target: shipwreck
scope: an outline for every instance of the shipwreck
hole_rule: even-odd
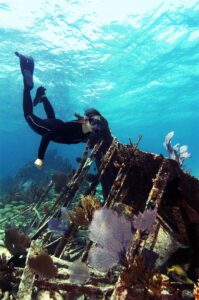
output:
[[[9,260],[2,256],[0,266],[0,282],[2,293],[2,299],[112,299],[195,299],[199,299],[199,288],[197,284],[199,265],[199,180],[182,170],[177,162],[164,156],[146,152],[139,150],[139,140],[134,145],[131,141],[128,145],[122,144],[108,132],[104,132],[106,138],[87,142],[79,167],[60,191],[53,204],[38,222],[36,213],[28,223],[33,232],[28,237],[14,229],[8,229],[5,235],[5,243],[12,256]],[[126,224],[126,229],[131,224],[133,237],[130,241],[130,246],[116,257],[113,267],[102,270],[89,265],[89,254],[92,248],[100,246],[88,236],[95,211],[104,210],[114,211],[114,217]],[[67,209],[69,221],[60,235],[54,235],[49,228],[49,221],[60,219],[62,207]],[[37,211],[54,185],[53,179],[47,184],[45,192],[35,202],[28,206],[26,210]],[[81,188],[91,167],[95,161],[98,171],[82,195],[80,195]],[[103,199],[97,199],[96,191],[99,186],[102,187]]]

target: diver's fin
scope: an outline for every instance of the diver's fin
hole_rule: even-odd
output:
[[[20,53],[19,52],[15,52],[16,56],[18,56],[19,57],[21,70],[24,80],[24,84],[26,88],[32,89],[34,85],[33,80],[34,65],[34,61],[32,57],[23,55]]]
[[[33,101],[33,105],[35,106],[39,103],[43,102],[43,99],[46,98],[46,93],[45,95],[46,88],[42,86],[40,86],[37,90],[35,97]]]

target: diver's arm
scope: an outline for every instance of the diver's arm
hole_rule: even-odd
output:
[[[42,137],[39,148],[38,153],[38,158],[35,160],[34,165],[39,169],[41,169],[43,166],[43,162],[46,150],[47,150],[48,145],[50,141],[51,135],[53,133],[49,132],[42,136]]]

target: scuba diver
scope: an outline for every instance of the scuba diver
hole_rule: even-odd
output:
[[[54,110],[45,93],[46,89],[41,86],[37,89],[36,95],[33,101],[32,100],[30,91],[33,89],[34,85],[33,81],[34,65],[34,61],[32,57],[23,55],[18,52],[14,52],[19,59],[24,84],[23,99],[23,105],[24,117],[31,128],[38,134],[42,136],[42,137],[38,152],[38,156],[34,163],[35,166],[40,169],[43,167],[44,158],[49,142],[52,141],[57,143],[68,144],[84,143],[88,141],[88,139],[93,139],[93,146],[102,135],[104,130],[109,131],[107,120],[95,109],[89,109],[85,111],[84,116],[80,116],[79,114],[75,114],[76,120],[68,121],[65,122],[56,118]],[[47,119],[42,119],[36,116],[33,112],[33,106],[35,106],[39,103],[43,103],[44,109],[47,116]]]

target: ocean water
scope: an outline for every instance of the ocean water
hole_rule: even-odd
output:
[[[72,120],[74,112],[81,113],[90,106],[99,110],[108,120],[112,132],[122,143],[128,143],[130,138],[133,143],[137,141],[139,134],[143,136],[139,146],[141,150],[167,155],[163,143],[166,134],[171,131],[175,132],[173,143],[187,144],[192,157],[186,160],[184,168],[190,171],[192,175],[199,177],[199,157],[198,153],[199,143],[199,1],[191,0],[169,0],[165,1],[157,0],[60,0],[56,1],[38,0],[31,1],[21,0],[0,0],[0,106],[0,177],[12,175],[28,161],[36,159],[40,138],[28,126],[24,119],[22,109],[22,80],[17,57],[13,54],[16,51],[33,56],[35,60],[35,72],[34,76],[35,88],[32,93],[33,96],[37,87],[41,85],[46,87],[48,96],[56,111],[56,116],[64,120]],[[57,148],[60,154],[69,158],[75,166],[75,158],[82,153],[83,145],[58,145],[51,143],[49,148]],[[43,117],[42,107],[38,106],[34,112]]]

